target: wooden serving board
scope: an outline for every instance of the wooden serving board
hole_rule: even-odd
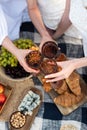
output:
[[[12,93],[12,88],[9,86],[5,85],[1,83],[0,83],[4,88],[4,93],[6,97],[6,101],[5,102],[1,108],[0,111],[0,115],[1,115],[4,109],[7,104],[10,97]]]
[[[40,101],[41,99],[40,105],[36,107],[33,111],[33,112],[32,116],[28,115],[26,117],[26,121],[25,125],[21,128],[20,129],[16,129],[11,126],[10,125],[10,130],[30,130],[32,124],[34,120],[36,115],[38,112],[42,102],[43,98],[41,91],[39,89],[32,87],[34,88],[29,89],[31,90],[35,93],[39,95],[40,95]]]
[[[64,107],[56,103],[55,105],[56,105],[59,110],[63,115],[67,115],[74,111],[75,110],[82,105],[87,102],[87,85],[81,77],[80,79],[81,89],[82,89],[84,93],[84,98],[80,101],[82,102],[78,102],[80,103],[74,105],[70,107]],[[59,95],[56,91],[53,90],[55,89],[52,89],[48,92],[47,93],[49,94],[53,101],[55,100],[53,99]],[[41,82],[42,82],[43,75],[39,75],[38,77]]]
[[[0,114],[0,121],[9,121],[10,116],[13,112],[17,110],[17,108],[20,103],[20,102],[23,98],[26,93],[33,87],[34,87],[34,84],[32,79],[30,78],[26,83],[28,84],[25,84],[25,81],[23,84],[23,80],[19,87],[18,85],[16,86],[11,86],[12,90],[10,97],[7,102],[3,110]],[[9,85],[8,84],[8,89],[10,89]],[[4,86],[7,86],[7,82],[6,85]],[[4,82],[3,84],[5,84]],[[6,92],[7,94],[7,91]]]

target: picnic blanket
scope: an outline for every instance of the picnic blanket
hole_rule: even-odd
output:
[[[75,130],[87,130],[87,103],[81,106],[70,114],[66,116],[62,115],[56,106],[53,102],[50,96],[43,90],[42,85],[38,78],[37,77],[33,77],[33,80],[35,84],[35,87],[41,90],[44,96],[44,99],[40,109],[39,110],[38,114],[37,114],[35,119],[30,130],[68,130],[68,127],[72,130],[71,127],[72,126],[74,126]],[[64,35],[58,39],[58,45],[61,49],[61,50],[67,57],[72,58],[77,58],[82,57],[84,56],[82,42],[77,39],[72,38],[68,37],[65,37]],[[33,23],[27,23],[27,26],[24,31],[21,27],[21,32],[22,30],[23,32],[21,33],[20,37],[29,38],[31,38],[36,44],[40,43],[40,36],[34,28],[32,24]],[[85,81],[86,83],[87,81],[87,67],[85,67],[77,70],[78,72]],[[0,122],[0,130],[9,130],[7,122]],[[26,32],[26,30],[29,30],[30,28],[31,32]],[[25,24],[22,25],[25,26]],[[65,127],[66,129],[63,128]]]

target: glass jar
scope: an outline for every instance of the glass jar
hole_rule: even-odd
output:
[[[54,58],[58,55],[59,51],[58,47],[56,43],[57,42],[52,41],[48,41],[44,43],[42,47],[42,55],[47,58],[51,58],[49,59]]]
[[[54,59],[50,59],[47,58],[43,59],[43,60],[40,64],[40,68],[41,72],[45,75],[55,73],[58,71],[58,67],[56,61]]]
[[[41,54],[38,50],[33,51],[29,52],[29,53],[26,57],[26,61],[29,66],[30,67],[34,69],[39,69],[39,66],[43,58]]]

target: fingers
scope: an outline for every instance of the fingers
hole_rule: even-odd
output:
[[[25,61],[23,61],[20,63],[21,65],[25,70],[26,71],[30,73],[39,73],[39,70],[36,70],[31,68],[27,65]]]
[[[51,79],[47,79],[46,82],[54,82],[59,81],[65,79],[65,76],[64,75]]]
[[[46,82],[54,82],[62,80],[66,78],[67,77],[67,73],[63,73],[63,71],[60,71],[60,72],[48,75],[45,76],[46,80],[47,78]]]
[[[50,75],[46,75],[45,78],[56,78],[59,74],[59,76],[63,74],[60,72],[57,73],[51,74]]]
[[[30,68],[26,66],[24,66],[24,68],[27,72],[34,73],[38,73],[40,71],[38,70],[37,70]]]
[[[39,70],[35,70],[30,68],[26,66],[24,66],[24,68],[27,72],[34,73],[39,73]]]
[[[40,43],[39,50],[41,54],[42,46]]]
[[[38,73],[39,71],[40,70],[36,70],[29,67],[26,62],[26,58],[25,58],[28,53],[32,51],[32,50],[27,49],[25,50],[20,50],[20,53],[18,55],[18,60],[20,64],[25,70],[26,71],[30,73]]]

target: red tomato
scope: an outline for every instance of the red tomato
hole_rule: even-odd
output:
[[[0,84],[0,94],[4,92],[4,88],[3,85]]]
[[[6,98],[5,94],[0,94],[0,105],[3,105],[6,100]]]

